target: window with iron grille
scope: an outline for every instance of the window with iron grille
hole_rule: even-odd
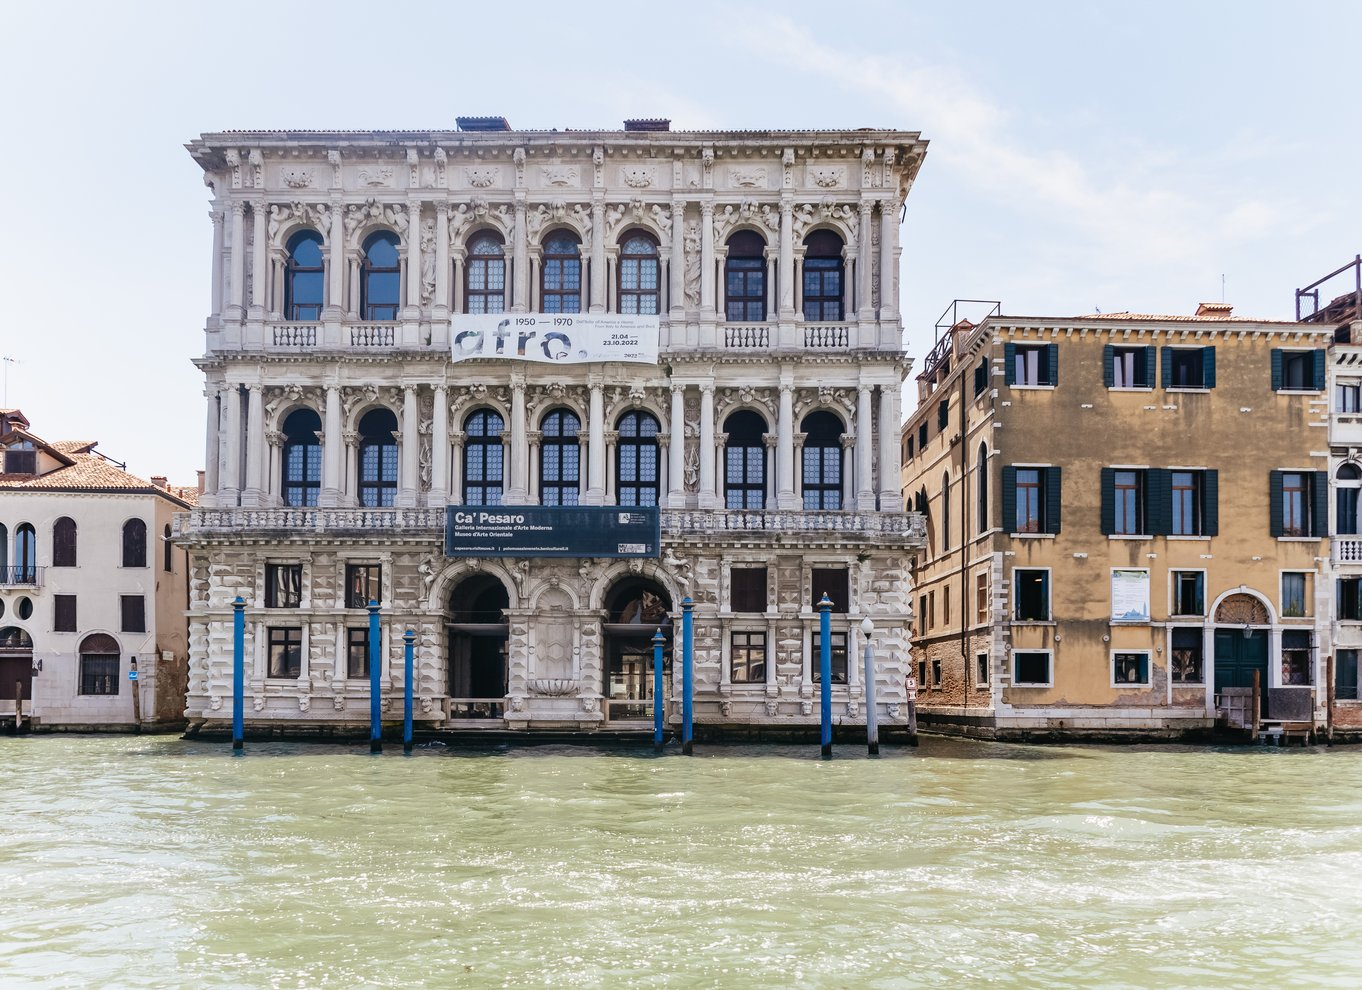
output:
[[[503,495],[503,470],[504,450],[502,440],[504,421],[500,414],[486,409],[476,411],[465,420],[464,469],[464,500],[466,504],[500,505]]]
[[[120,656],[116,654],[96,654],[83,652],[80,656],[80,695],[116,695],[120,693]]]
[[[616,474],[617,503],[622,506],[656,506],[659,500],[659,459],[658,434],[660,430],[658,420],[647,412],[631,411],[622,416],[618,424]]]
[[[571,410],[559,409],[548,412],[541,424],[540,487],[541,505],[571,506],[578,504],[580,489],[580,448],[579,441],[580,419]]]
[[[1171,679],[1176,684],[1204,684],[1203,661],[1203,631],[1199,628],[1176,628],[1172,631],[1171,654]]]

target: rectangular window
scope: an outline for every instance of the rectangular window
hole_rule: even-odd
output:
[[[80,658],[80,695],[116,695],[120,693],[120,657],[116,655],[82,654]]]
[[[767,567],[733,567],[731,571],[730,590],[730,603],[731,611],[740,612],[766,612],[768,603],[767,580]]]
[[[381,566],[376,564],[347,564],[346,569],[346,608],[367,608],[370,601],[381,602]]]
[[[829,635],[832,684],[843,684],[847,683],[847,633],[834,631]],[[821,636],[819,630],[814,630],[811,635],[811,644],[812,654],[811,658],[812,678],[815,683],[821,683]]]
[[[1356,700],[1362,697],[1359,693],[1358,662],[1358,651],[1354,649],[1342,649],[1337,652],[1335,663],[1335,698],[1346,700]]]
[[[918,433],[918,446],[920,451],[925,451],[928,441],[928,424],[924,422],[919,426]]]
[[[265,564],[265,607],[270,608],[301,608],[302,564]]]
[[[1204,615],[1204,571],[1173,571],[1172,575],[1173,591],[1173,614],[1181,616],[1197,616]]]
[[[990,681],[990,673],[989,654],[985,652],[981,652],[976,655],[976,688],[988,688]]]
[[[1175,628],[1172,632],[1170,669],[1172,681],[1176,684],[1204,684],[1203,663],[1203,635],[1201,629]]]
[[[1005,349],[1005,357],[1007,372],[1007,384],[1021,386],[1056,386],[1057,345],[1035,344],[1006,344]]]
[[[1270,535],[1277,537],[1293,537],[1316,538],[1327,535],[1328,517],[1328,474],[1322,471],[1273,470],[1269,477],[1269,497]]]
[[[78,628],[77,621],[77,597],[73,595],[57,594],[54,598],[54,632],[76,632]]]
[[[140,595],[124,595],[120,597],[121,632],[146,632],[145,613],[145,598]]]
[[[924,690],[928,688],[927,673],[927,662],[923,660],[918,662],[917,667],[917,686]]]
[[[1040,569],[1014,569],[1013,574],[1014,602],[1015,600],[1014,617],[1015,621],[1050,621],[1050,595],[1048,585],[1049,571]]]
[[[1355,413],[1362,412],[1362,383],[1350,382],[1336,385],[1336,392],[1335,411],[1342,413]]]
[[[941,690],[943,681],[942,670],[942,661],[938,658],[933,658],[931,662],[932,680],[932,688],[935,690]]]
[[[949,407],[948,400],[943,400],[938,403],[937,412],[937,425],[938,431],[945,431],[949,424]]]
[[[1145,504],[1146,484],[1145,472],[1141,470],[1116,470],[1114,474],[1113,533],[1124,535],[1135,535],[1145,533]]]
[[[1313,683],[1312,670],[1312,654],[1311,633],[1306,630],[1287,630],[1282,633],[1282,679],[1284,686],[1309,685]]]
[[[353,627],[347,629],[347,678],[366,678],[369,674],[369,627]]]
[[[1362,492],[1362,488],[1356,487],[1345,487],[1341,484],[1335,488],[1336,501],[1335,524],[1335,533],[1339,535],[1356,535],[1359,531],[1359,496]]]
[[[1146,347],[1126,347],[1107,345],[1111,362],[1107,386],[1116,389],[1150,388],[1154,385],[1151,376],[1153,361],[1153,349]]]
[[[1318,392],[1325,388],[1326,361],[1326,351],[1322,349],[1306,350],[1295,350],[1273,349],[1271,353],[1271,381],[1273,390],[1306,391]]]
[[[936,617],[935,602],[936,600],[935,591],[929,591],[927,598],[927,607],[926,611],[928,626],[930,628],[934,627],[936,623]]]
[[[1344,621],[1362,621],[1362,579],[1356,578],[1342,578],[1337,581],[1336,603],[1337,619]]]
[[[1281,576],[1281,613],[1283,617],[1304,617],[1308,614],[1308,574],[1304,572],[1283,572]]]
[[[295,679],[300,676],[302,648],[301,641],[302,628],[294,627],[280,628],[270,627],[268,631],[268,676],[272,678],[282,678]]]
[[[1204,535],[1203,518],[1204,492],[1203,473],[1195,471],[1171,471],[1170,475],[1171,491],[1171,535]]]
[[[1307,476],[1302,472],[1284,472],[1282,478],[1283,505],[1282,524],[1283,535],[1300,537],[1308,535],[1308,493]]]
[[[943,588],[943,624],[949,626],[951,622],[951,586],[946,584]]]
[[[1138,651],[1136,652],[1117,652],[1112,654],[1112,677],[1114,686],[1147,686],[1149,682],[1149,652]]]
[[[1163,388],[1206,389],[1214,387],[1214,347],[1164,347],[1163,352]]]
[[[1060,530],[1061,469],[1055,466],[1041,467],[1022,467],[1004,466],[1003,471],[1003,518],[1005,526],[1011,526],[1009,532],[1023,534],[1057,534]]]
[[[849,593],[848,570],[844,568],[820,568],[816,567],[811,569],[811,587],[813,608],[817,612],[817,605],[825,593],[832,603],[832,613],[845,613],[849,611]]]
[[[914,454],[914,438],[910,435],[904,440],[903,458],[905,462],[913,460]]]
[[[731,642],[731,680],[735,683],[763,683],[766,677],[766,632],[733,631]]]
[[[1016,522],[1015,531],[1021,533],[1042,533],[1043,515],[1042,511],[1043,497],[1042,470],[1029,468],[1016,470]]]
[[[977,397],[983,393],[987,388],[988,378],[988,365],[987,358],[974,369],[974,396]]]
[[[989,574],[981,573],[976,575],[976,622],[980,624],[986,624],[990,618]]]
[[[1050,666],[1051,656],[1048,652],[1028,651],[1013,652],[1013,685],[1018,686],[1048,686],[1052,683]]]

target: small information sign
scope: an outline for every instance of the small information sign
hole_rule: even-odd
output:
[[[660,555],[660,521],[657,507],[583,506],[504,506],[462,505],[447,508],[445,554],[451,557],[515,556],[520,557],[633,557],[656,558]]]

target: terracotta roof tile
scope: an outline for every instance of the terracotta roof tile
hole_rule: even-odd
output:
[[[81,451],[69,454],[75,463],[39,476],[0,474],[0,490],[33,491],[51,490],[58,491],[106,491],[125,490],[130,492],[161,493],[180,501],[188,501],[172,491],[158,488],[149,482],[122,469],[97,454]]]

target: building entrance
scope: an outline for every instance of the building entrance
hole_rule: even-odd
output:
[[[605,708],[607,719],[642,719],[651,716],[653,691],[652,655],[654,635],[660,628],[663,634],[664,678],[670,670],[671,636],[670,597],[660,585],[646,579],[632,578],[620,581],[607,597],[607,617],[603,628],[606,660]]]
[[[452,591],[447,608],[448,664],[448,691],[450,698],[450,718],[502,718],[507,685],[506,650],[509,630],[504,611],[509,605],[508,593],[500,581],[490,575],[481,574],[467,578]]]
[[[1246,629],[1242,628],[1219,628],[1215,629],[1214,686],[1217,693],[1227,688],[1251,688],[1253,684],[1253,672],[1258,670],[1261,693],[1260,703],[1261,713],[1266,715],[1268,682],[1267,661],[1268,630],[1263,629]]]

